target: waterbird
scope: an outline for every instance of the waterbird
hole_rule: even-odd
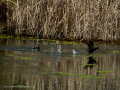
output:
[[[40,50],[40,46],[34,46],[36,47],[32,47],[32,49],[37,49],[39,51]]]
[[[91,40],[88,44],[86,41],[86,43],[88,46],[89,50],[86,50],[90,53],[88,55],[92,53],[97,49],[99,49],[99,47],[94,48],[94,44]]]

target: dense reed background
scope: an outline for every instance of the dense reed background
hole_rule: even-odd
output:
[[[1,32],[3,32],[7,30],[7,32],[18,35],[26,35],[37,36],[37,35],[42,38],[62,39],[75,40],[88,40],[86,39],[101,40],[107,41],[112,40],[110,41],[117,40],[115,41],[120,40],[120,0],[20,0],[14,1],[16,0],[7,1],[4,0],[0,2],[6,4],[7,9],[10,9],[6,12],[6,16],[7,18],[5,23],[1,25]],[[12,14],[9,14],[10,10],[11,10]]]

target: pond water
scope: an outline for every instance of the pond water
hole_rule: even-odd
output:
[[[58,41],[38,40],[33,40],[27,39],[29,40],[9,39],[0,39],[0,90],[120,90],[120,44],[105,44],[95,43],[95,47],[99,47],[101,48],[97,50],[91,55],[85,55],[89,52],[87,52],[88,47],[85,43],[63,42]],[[32,47],[37,45],[40,45],[41,50],[39,51],[32,49]]]

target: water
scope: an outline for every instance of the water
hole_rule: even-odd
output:
[[[88,49],[87,45],[83,43],[79,44],[64,44],[59,41],[46,41],[40,40],[42,41],[34,40],[27,40],[7,39],[0,39],[0,90],[120,90],[120,44],[95,44],[95,47],[100,47],[100,49],[95,51],[91,56],[85,55],[88,53],[87,50]],[[32,49],[33,46],[36,46],[40,44],[41,50],[39,51]]]

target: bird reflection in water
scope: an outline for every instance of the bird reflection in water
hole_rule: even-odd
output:
[[[93,68],[94,65],[98,63],[94,60],[96,59],[93,59],[93,56],[91,56],[88,58],[89,60],[85,67],[83,68],[89,68],[87,67]]]

